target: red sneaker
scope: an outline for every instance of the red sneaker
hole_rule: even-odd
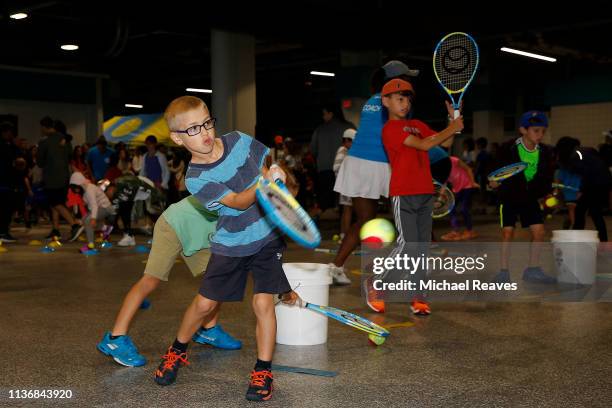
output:
[[[423,300],[414,299],[411,303],[411,309],[414,315],[418,315],[423,316],[430,315],[431,311],[429,304]]]
[[[370,309],[378,313],[385,313],[385,303],[382,291],[375,290],[372,283],[372,276],[363,281],[363,287],[365,294],[366,298],[366,302]]]

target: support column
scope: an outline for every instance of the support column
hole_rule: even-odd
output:
[[[211,41],[212,103],[212,115],[217,118],[217,134],[221,135],[233,130],[239,130],[255,137],[256,110],[255,57],[255,40],[253,36],[217,30],[212,30]]]

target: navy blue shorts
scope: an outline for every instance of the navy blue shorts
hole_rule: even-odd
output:
[[[509,203],[505,203],[500,206],[500,214],[502,227],[514,227],[519,217],[520,218],[522,227],[526,228],[536,224],[543,224],[543,212],[538,202],[535,200],[528,203],[519,204]]]
[[[244,296],[248,273],[251,272],[253,280],[253,293],[281,294],[292,290],[282,268],[282,257],[286,246],[283,240],[277,239],[264,246],[257,254],[244,257],[229,257],[212,253],[200,286],[199,293],[206,298],[220,302],[241,301]]]

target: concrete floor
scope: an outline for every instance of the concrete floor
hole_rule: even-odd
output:
[[[368,345],[365,334],[330,320],[329,339],[326,345],[307,347],[278,346],[274,363],[339,372],[334,379],[275,371],[275,395],[266,407],[454,407],[520,406],[525,407],[612,407],[612,303],[434,303],[432,316],[414,319],[404,304],[390,304],[386,314],[374,316],[365,309],[355,274],[352,287],[331,288],[330,304],[369,317],[382,324],[415,323],[392,329],[392,337],[379,349]],[[0,254],[0,348],[3,352],[3,374],[0,381],[0,406],[48,406],[151,407],[239,407],[255,405],[244,400],[248,375],[255,361],[254,318],[248,301],[223,306],[221,321],[225,329],[245,342],[242,350],[228,352],[196,345],[190,346],[191,365],[181,370],[177,384],[162,389],[153,382],[153,372],[168,344],[173,340],[183,312],[198,288],[199,280],[192,278],[183,263],[177,263],[169,281],[151,296],[152,308],[138,313],[130,333],[149,363],[143,368],[123,368],[98,352],[95,347],[105,330],[109,330],[122,299],[130,285],[140,277],[147,255],[116,247],[91,258],[77,253],[78,244],[67,244],[52,254],[41,254],[38,247],[26,245],[29,239],[40,238],[46,230],[36,229],[27,234],[17,227],[14,231],[21,243],[4,246],[9,250]],[[21,401],[8,399],[10,389],[49,389],[71,389],[74,397],[69,401]],[[286,262],[330,262],[331,256],[289,246]],[[499,230],[493,219],[482,218],[477,225],[482,241],[495,241]],[[349,267],[359,268],[359,258],[351,257]],[[138,243],[145,243],[149,238],[141,236]]]

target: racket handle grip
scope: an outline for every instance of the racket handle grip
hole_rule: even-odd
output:
[[[459,118],[461,114],[460,109],[456,107],[453,112],[453,119],[455,119]],[[458,131],[454,133],[457,134],[461,134],[461,131]]]
[[[272,178],[275,182],[279,181],[284,182],[282,175],[283,175],[283,170],[276,164],[272,164],[269,169],[270,174]]]

